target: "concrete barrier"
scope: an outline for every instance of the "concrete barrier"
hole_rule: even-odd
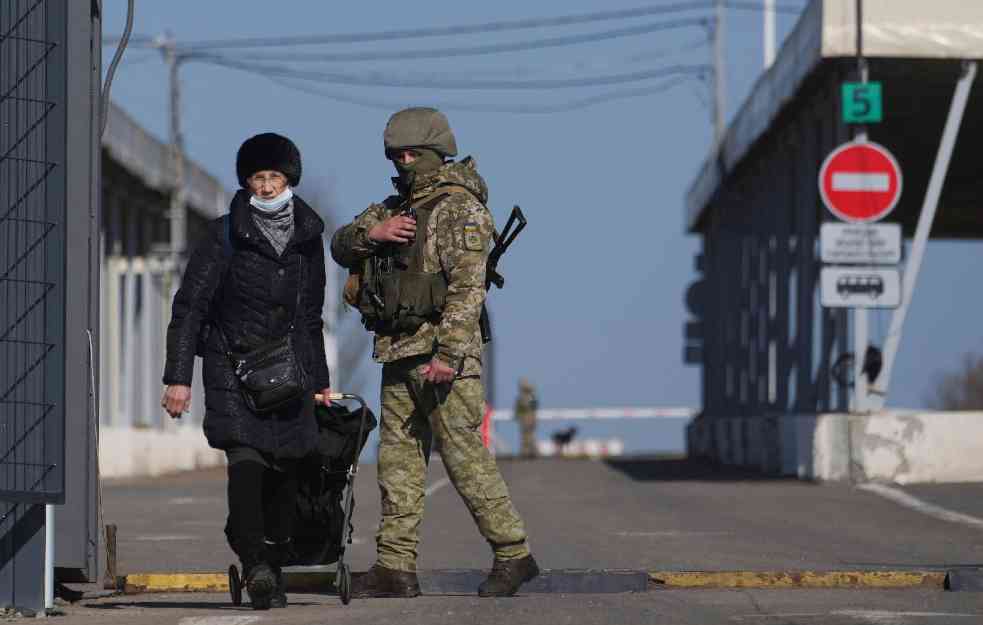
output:
[[[852,455],[854,460],[855,480],[884,480],[898,483],[983,481],[983,412],[894,412],[874,416],[852,417],[850,430]]]
[[[857,482],[876,480],[899,483],[983,481],[983,412],[944,412],[886,411],[870,415],[829,414],[774,417],[699,419],[692,423],[687,434],[690,456],[708,458],[724,465],[759,469],[766,473],[795,476],[801,479],[832,481],[851,480]]]
[[[100,476],[104,478],[145,477],[225,465],[225,453],[209,447],[199,425],[164,430],[115,427],[102,427],[100,433],[99,456]]]

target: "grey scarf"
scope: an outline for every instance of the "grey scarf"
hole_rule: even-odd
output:
[[[294,207],[292,199],[282,209],[270,213],[264,212],[252,207],[252,217],[255,224],[271,244],[278,255],[282,254],[293,235],[295,227],[294,218]]]

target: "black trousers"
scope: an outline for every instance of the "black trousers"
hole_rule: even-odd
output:
[[[225,530],[231,548],[247,566],[262,561],[273,563],[278,559],[278,551],[286,550],[292,535],[298,484],[297,474],[298,464],[297,460],[279,461],[273,464],[260,458],[245,457],[241,454],[229,453],[228,478],[228,505],[229,513]]]

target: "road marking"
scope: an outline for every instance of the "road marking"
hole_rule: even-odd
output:
[[[178,521],[176,525],[195,527],[218,528],[222,528],[226,526],[226,522],[217,520],[187,520],[185,521]]]
[[[439,480],[430,486],[426,488],[424,492],[425,496],[429,496],[435,493],[450,484],[450,479],[446,477]]]
[[[616,533],[617,536],[624,537],[666,537],[711,536],[731,535],[734,532],[718,531],[691,531],[669,530],[663,531],[621,531]]]
[[[220,498],[210,497],[178,497],[169,499],[167,503],[171,505],[183,505],[209,503],[220,503],[225,501]]]
[[[886,173],[839,172],[834,172],[832,179],[832,188],[834,191],[847,192],[888,192],[890,189],[890,176]]]
[[[256,616],[243,616],[237,615],[233,616],[207,616],[185,617],[180,620],[178,625],[248,625],[256,622],[262,619],[262,617]]]
[[[744,621],[757,621],[773,619],[802,618],[818,618],[841,617],[854,618],[873,625],[894,625],[902,618],[935,618],[939,617],[958,618],[978,618],[980,614],[932,612],[901,612],[877,610],[836,610],[829,612],[752,614],[736,616],[733,620]]]
[[[179,541],[190,540],[195,540],[199,538],[198,536],[190,535],[146,535],[142,536],[137,536],[131,540],[146,542]]]
[[[876,494],[903,506],[940,520],[956,523],[983,530],[983,519],[955,511],[924,501],[901,490],[883,484],[873,483],[858,485],[859,489]]]
[[[898,618],[933,618],[940,617],[963,618],[970,618],[979,617],[979,614],[932,612],[911,612],[872,610],[836,610],[830,614],[834,616],[841,616],[849,618],[857,618],[873,625],[892,625],[898,622]]]

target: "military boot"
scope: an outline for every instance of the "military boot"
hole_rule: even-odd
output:
[[[521,585],[539,575],[540,571],[538,565],[531,554],[522,558],[513,560],[500,560],[496,558],[488,578],[478,587],[478,594],[482,597],[502,597],[515,595]]]
[[[420,595],[420,588],[416,573],[391,569],[375,564],[365,574],[352,579],[352,597],[359,598],[412,598]]]

